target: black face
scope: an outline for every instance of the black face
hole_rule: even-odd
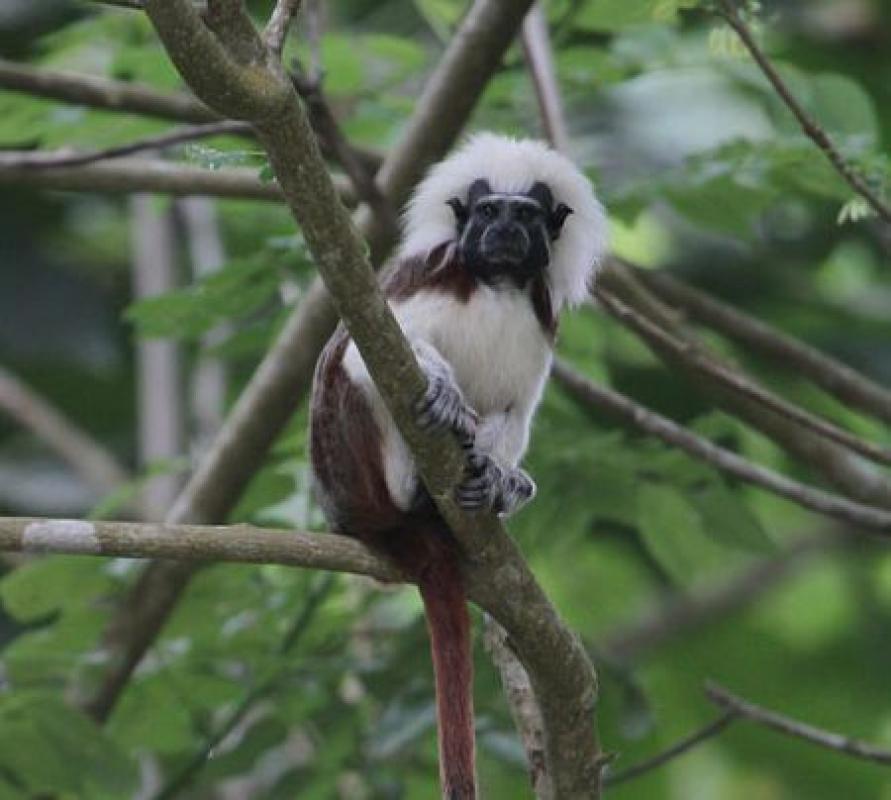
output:
[[[509,279],[522,288],[534,277],[544,272],[550,261],[550,243],[557,239],[565,219],[573,211],[561,203],[555,207],[552,193],[544,183],[537,183],[525,194],[493,193],[487,181],[480,179],[471,185],[466,206],[457,197],[447,201],[455,213],[458,236],[458,251],[463,264],[480,279],[488,283],[494,283],[501,279]]]

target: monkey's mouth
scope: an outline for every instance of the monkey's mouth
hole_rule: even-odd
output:
[[[489,230],[483,238],[480,249],[480,256],[489,264],[501,266],[516,266],[523,263],[529,252],[529,244],[528,237],[521,230],[509,231]]]

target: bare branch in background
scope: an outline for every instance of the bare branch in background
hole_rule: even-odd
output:
[[[301,0],[276,0],[275,6],[264,32],[264,39],[267,46],[274,53],[279,56],[281,55],[292,19],[299,9],[301,4]]]
[[[244,524],[226,526],[175,525],[154,523],[114,522],[21,518],[0,518],[0,552],[48,553],[127,558],[164,558],[195,562],[217,561],[247,563],[276,564],[365,575],[385,581],[403,581],[404,577],[388,562],[354,539],[332,534],[320,534],[261,528]]]
[[[568,154],[570,141],[555,69],[546,15],[539,0],[528,13],[523,23],[522,40],[524,55],[536,95],[545,136],[555,149]]]
[[[866,441],[826,420],[811,413],[770,392],[744,375],[714,361],[692,342],[678,339],[601,287],[594,289],[594,295],[613,316],[658,348],[668,350],[693,368],[720,382],[730,389],[747,397],[782,416],[863,456],[879,463],[887,465],[891,464],[891,449]]]
[[[557,359],[551,373],[558,383],[581,402],[612,413],[638,429],[642,430],[738,479],[761,487],[813,511],[887,536],[891,535],[891,511],[861,504],[790,479],[769,469],[748,461],[735,453],[712,443],[665,417],[608,388],[593,383]]]
[[[706,685],[705,692],[711,702],[740,718],[744,718],[788,736],[801,739],[830,750],[856,758],[874,762],[884,765],[891,765],[891,750],[880,748],[853,738],[812,726],[750,702],[733,694],[713,682]]]
[[[144,469],[156,463],[171,463],[185,453],[185,416],[182,366],[179,344],[172,340],[136,340],[138,447],[140,466]],[[176,266],[176,242],[172,209],[159,209],[151,195],[134,195],[130,201],[131,225],[131,272],[134,297],[138,300],[157,296],[173,290],[179,284]],[[176,496],[183,480],[173,471],[150,477],[142,491],[143,517],[150,520],[162,519]]]
[[[727,304],[677,279],[664,271],[638,269],[634,274],[656,294],[681,310],[685,315],[789,369],[800,373],[846,404],[891,424],[891,391],[830,356]]]
[[[797,120],[802,130],[816,145],[847,184],[867,201],[871,208],[887,223],[891,223],[891,208],[879,194],[871,188],[867,180],[846,160],[825,130],[803,108],[755,40],[753,33],[740,16],[734,0],[718,0],[720,14],[737,34],[756,63],[781,99]]]
[[[891,484],[886,473],[833,442],[793,423],[749,398],[729,389],[723,384],[700,372],[684,358],[647,343],[656,355],[670,365],[679,368],[723,410],[746,421],[807,467],[817,472],[846,496],[863,503],[891,509]],[[599,273],[598,284],[676,337],[693,343],[716,363],[725,363],[686,329],[678,312],[664,304],[660,298],[649,292],[628,267],[613,258],[607,268]]]
[[[795,576],[807,565],[822,555],[835,552],[850,542],[850,538],[819,536],[811,536],[792,544],[776,554],[765,558],[731,576],[684,593],[659,600],[649,612],[636,621],[624,625],[606,633],[600,638],[598,648],[615,664],[634,664],[660,647],[675,640],[685,633],[698,630],[712,622],[721,621],[734,611],[740,610],[758,601],[783,581]]]
[[[7,370],[0,367],[0,410],[30,432],[40,441],[54,451],[91,485],[104,494],[114,491],[129,479],[127,472],[118,462],[113,455],[44,398]]]
[[[227,382],[226,367],[222,359],[207,352],[221,343],[231,331],[231,325],[222,324],[204,336],[189,381],[190,404],[192,416],[191,451],[203,456],[224,422]],[[189,256],[193,282],[218,272],[223,266],[225,259],[224,247],[215,205],[210,199],[194,197],[179,201],[177,207],[181,220]]]
[[[231,167],[224,169],[214,170],[155,159],[121,159],[107,163],[102,162],[76,167],[55,167],[36,170],[29,168],[9,165],[17,160],[18,154],[0,153],[0,185],[23,185],[54,190],[119,193],[153,193],[180,196],[209,196],[256,200],[282,203],[281,189],[273,182],[263,182],[258,178],[256,169]]]
[[[391,206],[376,182],[374,172],[357,154],[345,137],[325,96],[320,82],[303,74],[296,64],[291,73],[291,80],[304,101],[314,129],[321,140],[327,143],[327,149],[332,159],[341,166],[350,181],[360,202],[365,202],[375,215],[386,227],[396,228],[396,220]]]
[[[507,632],[487,613],[484,622],[484,645],[487,653],[499,672],[503,688],[515,726],[520,736],[526,756],[530,783],[537,800],[550,800],[553,796],[553,788],[547,769],[545,757],[544,728],[539,707],[527,673],[511,648]]]
[[[237,121],[220,121],[179,128],[160,134],[143,138],[126,144],[90,151],[25,151],[4,153],[0,167],[23,168],[37,170],[58,167],[68,167],[85,165],[99,161],[122,157],[149,150],[158,150],[201,139],[219,135],[246,133],[251,131],[250,125]]]
[[[604,777],[604,788],[608,789],[644,775],[660,767],[693,749],[697,746],[723,733],[738,716],[737,712],[727,711],[715,720],[652,757],[638,764],[620,771],[608,771]]]
[[[0,88],[85,106],[132,113],[192,124],[198,124],[219,121],[220,116],[208,108],[191,94],[160,92],[149,87],[123,81],[118,81],[59,70],[40,69],[0,58]]]

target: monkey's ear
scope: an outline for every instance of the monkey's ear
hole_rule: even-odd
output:
[[[447,201],[447,205],[453,210],[456,220],[458,231],[461,232],[466,224],[468,219],[468,209],[458,197],[452,197]]]
[[[563,203],[559,203],[549,216],[548,223],[548,230],[552,240],[556,240],[559,236],[566,219],[570,214],[574,213],[570,207]]]

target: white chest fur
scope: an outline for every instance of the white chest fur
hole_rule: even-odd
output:
[[[550,365],[551,347],[536,318],[528,297],[513,287],[492,289],[483,285],[465,302],[437,291],[423,291],[407,300],[394,303],[393,310],[409,338],[419,338],[431,343],[452,366],[458,383],[470,405],[480,414],[485,415],[525,404],[535,395]]]

